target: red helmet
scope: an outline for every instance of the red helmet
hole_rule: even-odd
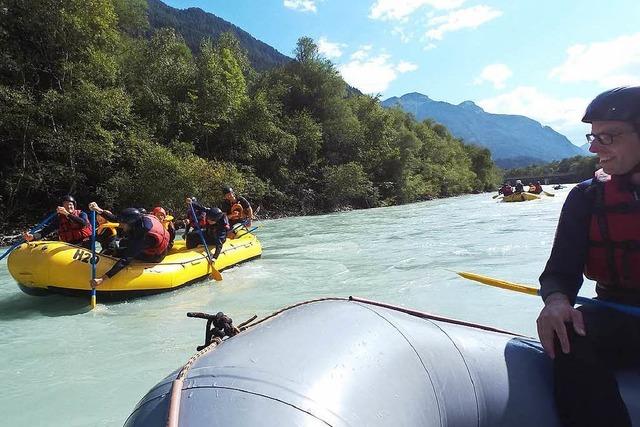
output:
[[[158,206],[153,208],[152,213],[155,215],[161,214],[165,216],[166,216],[166,212],[162,207]]]

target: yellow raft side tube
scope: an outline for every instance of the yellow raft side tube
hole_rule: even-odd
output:
[[[90,250],[58,241],[37,241],[23,244],[12,252],[8,258],[7,263],[10,274],[19,284],[22,290],[30,294],[41,294],[51,292],[86,295],[90,290],[91,265],[89,263],[91,256]],[[97,288],[98,297],[119,298],[157,293],[172,290],[196,281],[207,279],[211,272],[203,246],[192,249],[186,249],[184,240],[178,240],[161,263],[154,264],[135,261]],[[235,239],[227,239],[215,264],[217,270],[223,270],[238,264],[261,256],[262,250],[260,242],[253,234],[245,234]],[[117,258],[98,254],[97,277],[103,275],[117,262]]]
[[[508,196],[504,196],[502,200],[504,202],[518,202],[534,200],[536,200],[542,198],[538,195],[526,192],[521,192],[523,193],[515,193]]]

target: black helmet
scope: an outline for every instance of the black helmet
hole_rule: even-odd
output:
[[[62,202],[71,202],[75,204],[76,204],[76,202],[75,198],[71,195],[67,194],[68,195],[64,195],[61,200],[62,200]]]
[[[131,224],[135,222],[140,219],[142,215],[140,211],[135,208],[126,208],[122,210],[118,216],[118,220],[120,223]]]
[[[225,195],[233,192],[233,188],[229,186],[223,186],[222,189],[223,195]]]
[[[217,221],[223,214],[223,213],[219,208],[215,207],[206,210],[206,215],[207,219],[209,219]]]
[[[140,214],[144,215],[148,213],[146,209],[144,208],[138,208],[138,210],[140,213]]]
[[[590,123],[594,121],[638,121],[640,118],[640,85],[633,87],[619,87],[602,93],[592,100],[588,106],[581,122]]]

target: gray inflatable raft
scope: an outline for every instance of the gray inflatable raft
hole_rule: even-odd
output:
[[[183,382],[176,382],[177,393],[172,393],[172,386],[178,371],[164,379],[140,401],[126,422],[125,426],[317,426],[548,426],[560,426],[553,406],[551,364],[537,341],[497,330],[450,320],[358,299],[331,299],[305,303],[285,310],[269,319],[223,342],[192,361]],[[640,420],[640,378],[636,371],[621,373],[618,377],[622,393],[634,421]]]

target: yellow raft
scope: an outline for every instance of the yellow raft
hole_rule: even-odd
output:
[[[540,196],[535,194],[526,192],[521,192],[523,193],[515,193],[508,196],[504,196],[502,199],[503,202],[520,202],[525,201],[536,200],[541,198]]]
[[[38,241],[22,244],[9,255],[7,265],[10,273],[24,292],[33,295],[42,295],[50,292],[77,295],[87,295],[90,290],[91,265],[88,263],[92,255],[90,250],[58,241]],[[176,240],[174,246],[161,263],[154,264],[135,261],[97,288],[98,299],[120,299],[170,291],[201,280],[207,279],[211,272],[211,268],[202,245],[193,249],[186,249],[184,240]],[[260,257],[262,252],[261,244],[253,234],[247,233],[236,239],[227,239],[220,255],[215,263],[216,268],[221,271],[243,262]],[[104,274],[119,260],[111,256],[99,255],[96,267],[98,277]]]

